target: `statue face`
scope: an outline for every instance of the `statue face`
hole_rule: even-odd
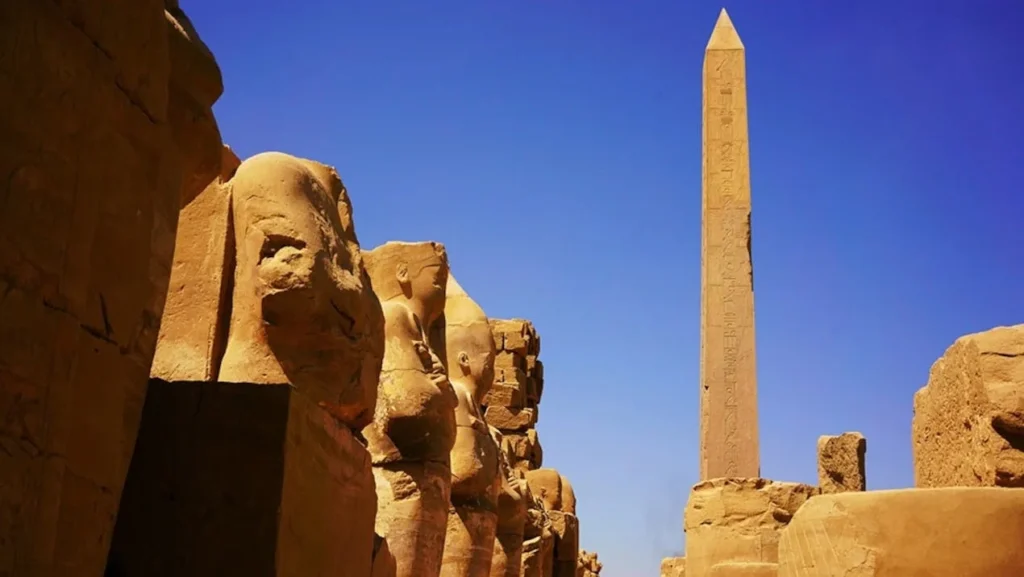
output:
[[[475,395],[478,404],[482,401],[492,386],[494,378],[494,367],[495,353],[493,349],[493,341],[489,336],[488,329],[488,340],[491,344],[490,349],[484,348],[467,351],[461,351],[459,355],[460,363],[460,369],[476,384]],[[465,363],[460,362],[464,359]]]
[[[432,250],[428,253],[422,250],[416,252],[423,253],[420,259],[407,264],[408,270],[408,282],[412,298],[423,302],[425,311],[431,318],[420,319],[428,326],[440,315],[444,308],[447,281],[449,271],[446,255],[443,248],[438,245],[432,245],[439,247],[439,250]]]
[[[378,299],[371,291],[353,228],[349,198],[338,176],[327,166],[270,152],[245,161],[231,181],[238,249],[234,310],[240,314],[251,309],[262,323],[266,341],[290,383],[308,394],[353,427],[360,427],[371,418],[383,351],[383,317]]]

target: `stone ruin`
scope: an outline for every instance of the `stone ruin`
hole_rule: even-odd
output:
[[[437,242],[389,243],[368,251],[359,246],[349,191],[331,166],[274,151],[240,160],[222,141],[211,107],[224,91],[217,62],[175,0],[8,1],[0,3],[1,160],[8,175],[0,231],[0,387],[4,419],[0,436],[0,576],[127,577],[254,575],[360,577],[587,577],[601,573],[596,555],[582,551],[574,490],[564,475],[543,466],[536,426],[544,382],[538,334],[529,320],[491,320],[454,279],[445,247]],[[864,437],[856,432],[818,440],[818,487],[761,478],[758,452],[744,47],[724,10],[706,51],[701,404],[701,481],[693,487],[684,517],[687,556],[663,560],[661,575],[799,577],[988,577],[1021,575],[1024,565],[1024,324],[961,337],[940,357],[913,403],[914,490],[866,491]]]
[[[724,9],[706,47],[704,77],[704,154],[701,386],[701,481],[692,488],[684,516],[685,556],[663,559],[661,577],[1007,577],[1024,575],[1024,473],[1024,324],[960,337],[933,366],[926,385],[913,399],[914,489],[867,491],[865,468],[866,440],[859,432],[821,437],[818,442],[818,486],[761,479],[758,451],[754,362],[752,264],[750,258],[750,200],[744,46]]]
[[[598,561],[598,557],[596,553],[591,553],[581,549],[579,555],[579,559],[576,577],[598,577],[603,567],[602,563]]]
[[[491,321],[451,275],[446,249],[439,242],[391,243],[366,251],[358,243],[350,194],[334,167],[274,151],[241,160],[223,143],[211,108],[223,91],[220,68],[176,0],[86,0],[70,3],[12,0],[0,4],[1,146],[8,177],[0,233],[0,388],[4,415],[0,461],[0,574],[22,577],[131,577],[252,575],[358,577],[468,577],[596,574],[596,556],[579,554],[575,496],[566,479],[542,465],[535,428],[542,381],[537,333],[529,321]]]
[[[496,351],[494,385],[483,400],[487,422],[500,431],[512,457],[511,466],[515,469],[523,472],[540,468],[543,460],[543,452],[535,427],[539,418],[539,406],[543,391],[543,362],[537,359],[540,352],[540,340],[534,327],[529,321],[518,319],[503,320],[495,319],[491,323]]]
[[[494,384],[482,402],[486,421],[495,429],[495,435],[500,441],[510,475],[522,479],[526,516],[521,538],[507,539],[519,551],[510,554],[500,538],[495,553],[495,560],[505,559],[518,554],[521,560],[521,573],[524,577],[575,576],[581,565],[579,550],[579,522],[576,516],[576,498],[570,482],[554,469],[541,468],[543,455],[536,429],[543,389],[543,363],[539,360],[540,340],[535,328],[529,321],[521,319],[491,319],[491,325],[496,353]]]

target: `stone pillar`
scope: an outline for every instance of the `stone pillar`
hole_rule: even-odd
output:
[[[0,170],[4,177],[0,216],[0,414],[0,440],[0,575],[98,577],[103,574],[126,473],[135,443],[169,281],[180,205],[218,174],[221,142],[211,110],[222,89],[219,69],[180,11],[161,0],[82,0],[71,2],[5,0],[0,3]]]
[[[543,363],[537,359],[541,348],[539,337],[532,323],[521,319],[491,319],[491,326],[497,351],[496,355],[494,384],[484,399],[485,415],[488,424],[501,431],[504,442],[508,443],[513,458],[512,467],[522,471],[537,469],[542,465],[542,451],[535,427],[539,417],[539,406],[543,390]]]
[[[491,327],[497,352],[494,383],[484,400],[485,421],[500,432],[504,451],[515,474],[525,479],[528,472],[539,468],[542,462],[542,452],[535,428],[543,389],[543,365],[537,358],[540,351],[540,341],[532,322],[521,319],[490,319]],[[555,535],[550,517],[539,496],[533,493],[527,484],[523,498],[527,511],[521,549],[521,573],[523,577],[550,577],[555,569]],[[496,549],[507,548],[511,543],[497,540],[495,555],[507,559],[509,551]]]
[[[866,449],[866,441],[861,433],[849,432],[836,436],[821,436],[818,441],[818,469],[819,487],[823,493],[833,493],[851,491],[866,491],[865,461]]]
[[[841,493],[815,497],[800,509],[782,534],[778,549],[778,577],[833,576],[896,577],[987,577],[1020,575],[1024,564],[1024,519],[1024,491],[995,488],[945,488]]]
[[[750,563],[777,563],[777,550],[780,534],[798,508],[819,492],[816,487],[795,483],[784,483],[761,479],[730,479],[705,480],[693,487],[684,517],[684,527],[686,534],[686,564],[688,575],[705,576],[718,564]]]
[[[702,273],[700,395],[700,478],[760,477],[755,350],[753,285],[751,251],[751,195],[750,191],[744,47],[727,14],[723,8],[706,49],[704,62],[703,117]]]

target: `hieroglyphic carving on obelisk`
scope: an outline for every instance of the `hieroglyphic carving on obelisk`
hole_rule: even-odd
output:
[[[701,478],[760,476],[759,456],[750,221],[751,207],[744,47],[727,13],[723,8],[706,48],[703,74],[703,150],[701,359],[700,392]]]

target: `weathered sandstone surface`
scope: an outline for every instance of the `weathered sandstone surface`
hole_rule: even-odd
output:
[[[1024,325],[1009,326],[960,337],[931,368],[928,383],[914,396],[913,440],[915,477],[917,487],[972,486],[1024,487]]]

